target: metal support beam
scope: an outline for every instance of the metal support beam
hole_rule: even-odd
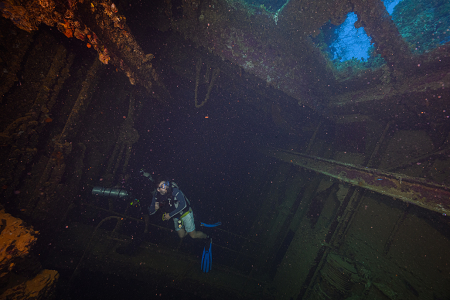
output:
[[[285,162],[297,165],[302,167],[331,177],[350,184],[401,200],[405,202],[414,204],[429,210],[435,211],[444,214],[449,214],[450,210],[450,188],[446,186],[437,184],[421,178],[410,177],[402,174],[383,172],[376,169],[360,167],[327,159],[312,156],[291,151],[273,148],[263,151],[268,155]]]

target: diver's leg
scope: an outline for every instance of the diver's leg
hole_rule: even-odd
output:
[[[191,237],[195,239],[197,238],[204,239],[208,238],[208,236],[204,233],[200,231],[196,231],[195,228],[195,226],[193,214],[192,209],[189,214],[183,218],[183,224],[186,231]]]
[[[180,236],[180,239],[184,238],[187,234],[187,233],[184,229],[180,229],[177,231],[179,238]]]
[[[195,231],[189,232],[189,234],[193,239],[198,238],[205,239],[209,237],[204,233],[203,232],[194,230]]]

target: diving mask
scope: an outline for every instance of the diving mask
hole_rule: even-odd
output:
[[[168,189],[170,184],[169,185],[169,181],[164,181],[163,184],[162,182],[158,188],[161,189]]]

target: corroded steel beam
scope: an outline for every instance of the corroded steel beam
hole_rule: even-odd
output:
[[[378,0],[368,0],[364,1],[358,0],[351,0],[353,8],[358,17],[358,21],[355,25],[356,28],[363,27],[367,34],[372,38],[372,42],[375,43],[375,51],[383,57],[386,61],[388,67],[393,66],[394,69],[404,69],[413,66],[413,61],[407,43],[404,39],[398,37],[401,36],[397,28],[388,12],[383,2]]]
[[[444,214],[449,214],[450,210],[450,188],[443,185],[437,184],[421,178],[410,177],[402,174],[383,172],[376,169],[360,167],[344,163],[280,149],[268,149],[264,153],[280,160],[326,175],[344,182],[404,201],[405,202],[414,204],[424,208]]]
[[[29,32],[37,30],[39,25],[43,23],[51,27],[54,26],[68,38],[76,38],[86,43],[87,47],[97,51],[99,60],[104,64],[112,64],[117,70],[122,70],[128,78],[132,85],[138,84],[146,88],[150,95],[162,101],[171,97],[158,75],[151,62],[154,56],[150,54],[145,54],[143,50],[134,37],[126,24],[126,18],[120,14],[114,3],[110,0],[93,0],[89,1],[77,0],[62,1],[58,0],[19,0],[15,1],[5,0],[0,0],[0,11],[3,17],[11,19],[17,27]]]

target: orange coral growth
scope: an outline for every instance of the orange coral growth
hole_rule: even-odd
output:
[[[76,28],[74,32],[74,36],[78,39],[84,41],[86,37],[84,32],[77,28]]]
[[[101,53],[99,50],[98,54],[99,52],[99,60],[104,64],[108,64],[109,60],[111,59],[108,53],[107,49],[103,49],[103,50]]]
[[[81,4],[85,1],[75,0],[60,1],[60,5],[56,5],[54,0],[14,1],[3,1],[2,13],[4,17],[11,19],[18,27],[29,32],[38,29],[38,25],[42,23],[51,26],[57,25],[58,30],[70,39],[74,37],[87,43],[87,47],[95,49],[98,53],[100,61],[104,64],[113,64],[119,69],[124,71],[133,85],[138,81],[150,91],[154,80],[161,85],[151,64],[129,30],[126,26],[126,18],[120,14],[116,5],[110,0],[90,2],[85,3],[84,8],[96,13],[81,17]],[[93,29],[101,31],[101,41],[96,35]],[[109,52],[104,48],[107,44]],[[25,5],[28,1],[33,4]],[[122,62],[126,58],[127,63]]]
[[[59,273],[54,270],[48,270],[43,270],[33,278],[30,279],[6,290],[2,295],[2,299],[47,299],[54,298],[52,296],[56,288],[56,284],[59,278]]]
[[[65,29],[63,29],[64,31],[61,30],[62,28],[59,30],[63,32],[63,33],[66,37],[71,38],[73,37],[73,33],[72,26],[69,22],[68,20],[64,20],[64,24],[60,23],[63,27]]]
[[[65,36],[69,38],[73,37],[73,33],[70,29],[66,29],[64,33]]]
[[[111,5],[111,10],[115,13],[119,12],[118,11],[118,10],[115,5],[114,3],[112,4]]]
[[[0,216],[2,231],[0,234],[0,256],[0,278],[4,277],[10,270],[11,265],[14,266],[15,262],[28,255],[31,247],[38,239],[34,236],[39,233],[31,227],[26,227],[22,220],[15,218],[8,214],[4,210],[0,210]]]
[[[27,278],[29,273],[27,269],[16,266],[19,261],[23,265],[24,257],[29,257],[30,250],[37,240],[36,236],[40,233],[27,226],[22,220],[14,217],[0,209],[0,225],[1,229],[0,236],[0,278],[3,285],[0,299],[49,299],[54,291],[60,274],[56,271],[50,270],[42,270],[33,278]],[[19,280],[15,279],[9,279],[11,272],[20,274],[14,274],[11,278],[24,278]]]

